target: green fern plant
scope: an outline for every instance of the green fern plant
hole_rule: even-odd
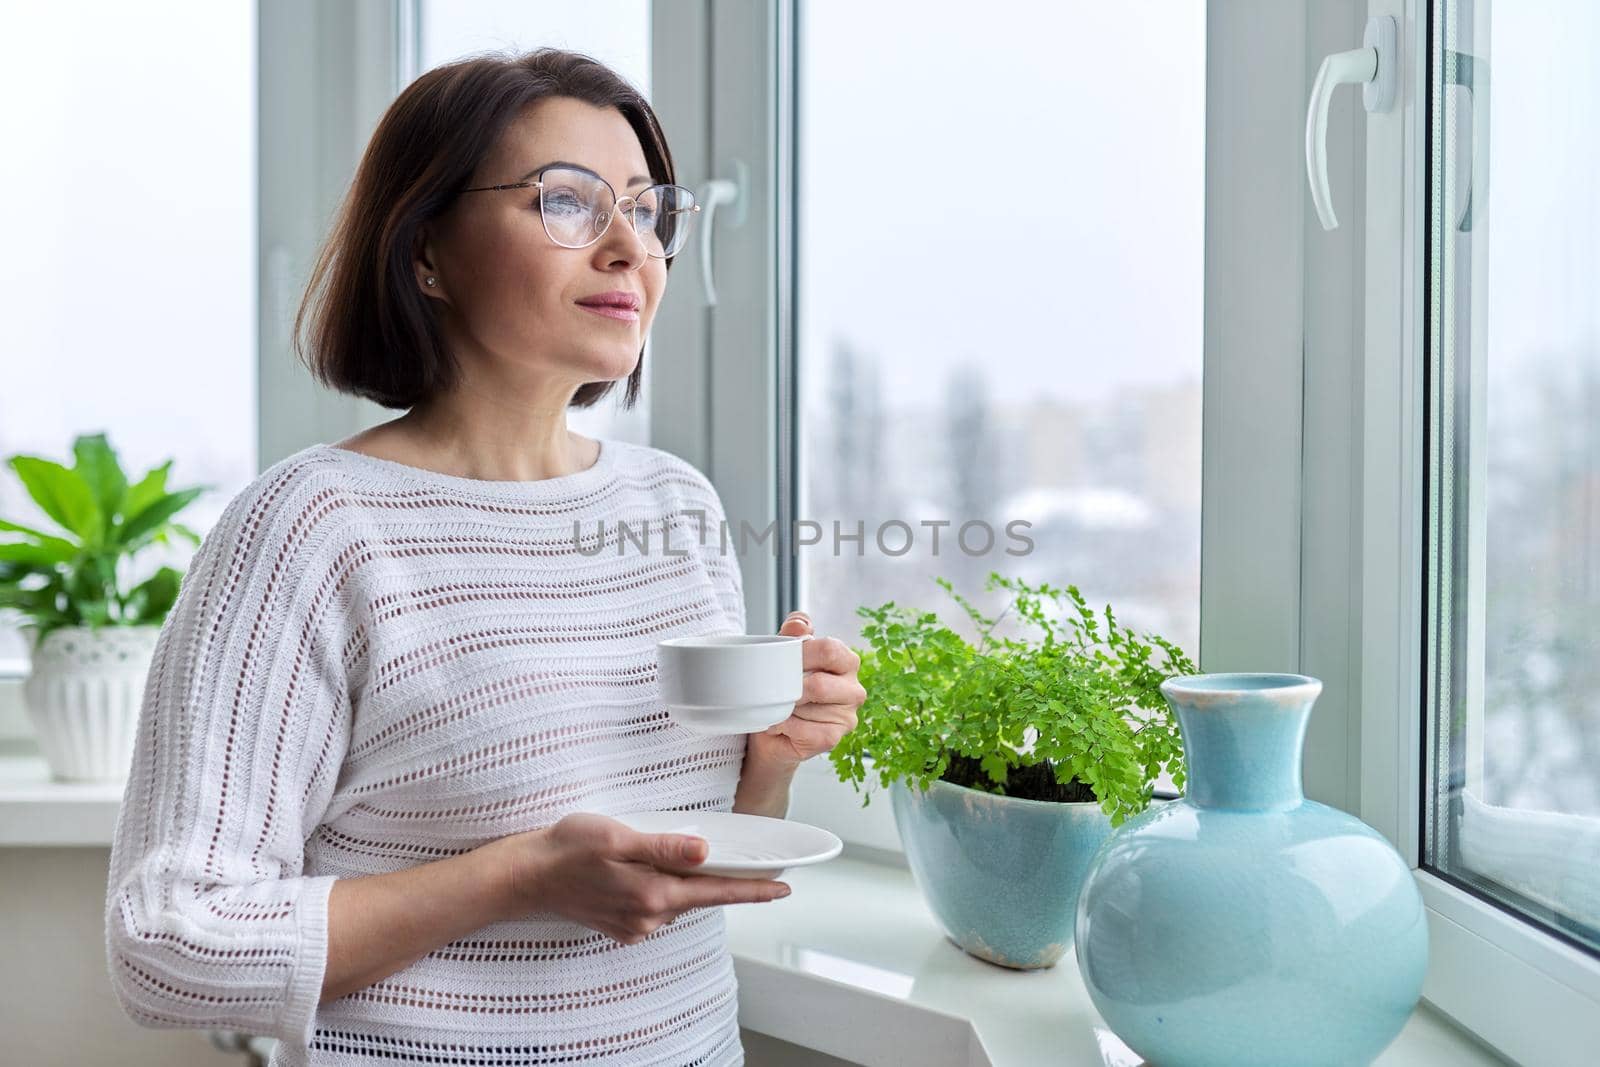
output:
[[[935,579],[975,625],[980,642],[975,646],[940,621],[937,615],[888,603],[856,610],[866,619],[859,677],[869,696],[858,713],[858,726],[829,753],[838,776],[860,790],[870,763],[882,786],[902,778],[925,790],[938,778],[988,792],[1039,799],[1098,801],[1115,827],[1149,806],[1156,779],[1164,769],[1181,791],[1184,779],[1181,735],[1159,686],[1167,677],[1197,673],[1194,664],[1181,649],[1155,634],[1142,639],[1118,623],[1109,604],[1101,621],[1075,586],[1032,585],[991,572],[985,590],[1007,589],[1012,599],[993,617],[986,616],[941,577]],[[996,625],[1011,613],[1038,631],[1038,638],[997,637]]]

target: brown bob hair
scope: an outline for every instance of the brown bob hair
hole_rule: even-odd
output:
[[[527,105],[548,97],[568,97],[621,111],[638,137],[654,183],[676,183],[673,161],[655,113],[641,93],[608,67],[585,54],[543,47],[522,55],[483,54],[441,66],[422,75],[401,92],[378,123],[314,266],[294,324],[293,346],[318,381],[336,390],[368,398],[388,408],[403,409],[453,387],[460,369],[445,347],[432,301],[417,289],[412,264],[423,224],[447,211],[506,128]],[[571,407],[589,407],[611,392],[614,381],[584,383],[573,396]],[[644,351],[628,380],[623,405],[632,408],[641,390]]]

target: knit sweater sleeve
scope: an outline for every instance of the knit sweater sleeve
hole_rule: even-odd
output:
[[[234,499],[194,556],[176,604],[163,625],[145,687],[134,757],[113,841],[106,906],[107,959],[118,1000],[133,1020],[152,1027],[224,1027],[300,1042],[309,1041],[326,965],[328,896],[334,878],[302,876],[305,841],[321,821],[349,741],[350,706],[335,611],[338,588],[326,547],[330,493],[311,494],[279,465]]]

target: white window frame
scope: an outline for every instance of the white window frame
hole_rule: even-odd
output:
[[[312,0],[276,0],[258,5],[258,54],[278,57],[278,62],[258,64],[260,122],[258,168],[259,269],[258,468],[262,470],[310,445],[338,440],[392,416],[375,403],[330,391],[316,383],[294,355],[291,343],[292,322],[317,252],[377,122],[400,89],[415,76],[418,25],[415,0],[367,4],[327,4]],[[287,56],[304,56],[304,66],[281,62]]]
[[[791,568],[780,567],[787,546],[737,537],[741,521],[757,533],[780,521],[779,410],[792,385],[792,319],[787,292],[792,252],[792,160],[779,149],[792,109],[788,60],[794,6],[786,0],[755,4],[690,0],[655,4],[654,53],[673,55],[673,64],[654,67],[652,100],[672,145],[680,183],[700,191],[713,178],[737,182],[740,202],[718,208],[707,237],[712,252],[717,306],[708,307],[702,280],[702,240],[674,263],[671,285],[651,331],[654,371],[650,399],[652,443],[694,463],[715,484],[731,525],[729,550],[740,549],[748,630],[771,633],[780,621],[780,591],[789,589]]]
[[[1298,1],[1267,5],[1211,0],[1207,15],[1206,255],[1201,663],[1204,670],[1300,670],[1326,683],[1308,731],[1303,779],[1308,797],[1357,814],[1383,832],[1415,870],[1421,797],[1420,527],[1421,397],[1421,170],[1405,146],[1423,144],[1417,0],[1331,5]],[[793,322],[784,268],[792,255],[791,159],[780,168],[772,150],[780,123],[791,120],[793,85],[778,42],[793,41],[793,4],[733,5],[706,1],[673,8],[706,51],[705,81],[690,78],[689,96],[712,101],[698,165],[707,177],[739,158],[767,166],[753,182],[751,228],[716,232],[717,283],[738,286],[737,308],[677,307],[680,314],[711,321],[698,345],[658,344],[663,360],[684,360],[677,402],[657,391],[651,417],[659,442],[701,464],[722,492],[730,514],[786,516],[780,492],[796,468],[779,398],[793,398]],[[1422,871],[1415,872],[1429,913],[1433,957],[1423,997],[1491,1046],[1523,1063],[1556,1064],[1600,1044],[1600,969],[1591,957]],[[1343,229],[1324,234],[1308,210],[1302,139],[1309,86],[1323,55],[1359,45],[1367,14],[1395,14],[1408,60],[1401,103],[1387,115],[1367,115],[1354,91],[1334,102],[1328,151]],[[904,863],[887,802],[860,808],[860,797],[819,758],[797,778],[790,816],[833,826],[853,850]],[[793,580],[767,555],[743,557],[750,629],[773,628],[793,601]],[[657,105],[672,112],[676,99],[664,84]],[[677,146],[685,132],[667,120]]]
[[[685,185],[748,171],[748,213],[737,228],[718,221],[712,235],[719,306],[707,309],[698,292],[699,251],[685,255],[652,332],[657,371],[651,398],[652,442],[697,464],[717,486],[731,521],[779,522],[780,556],[754,549],[740,555],[750,631],[772,631],[797,601],[795,568],[784,531],[794,514],[791,486],[800,475],[791,418],[796,394],[792,295],[794,159],[778,157],[793,119],[796,3],[751,4],[684,0],[656,25],[655,47],[678,58],[671,71],[657,71],[653,94]],[[1300,152],[1302,105],[1270,94],[1286,86],[1300,98],[1306,57],[1285,64],[1207,62],[1207,98],[1230,106],[1207,108],[1206,225],[1206,263],[1201,654],[1203,670],[1295,670],[1301,664],[1302,584],[1301,434],[1304,241],[1299,226],[1287,231],[1280,220],[1300,217],[1304,183]],[[874,786],[870,805],[821,758],[803,764],[795,782],[789,816],[831,827],[844,839],[849,853],[905,864],[887,796]],[[1302,2],[1248,9],[1214,0],[1208,16],[1208,51],[1242,58],[1280,53],[1283,40],[1305,40],[1307,14]],[[1348,720],[1339,686],[1330,683],[1310,737],[1342,755],[1328,769],[1308,768],[1308,794],[1345,806],[1353,793]]]
[[[1298,98],[1304,58],[1289,67],[1208,63],[1207,96],[1235,105],[1231,111],[1208,106],[1206,232],[1230,237],[1207,242],[1203,460],[1202,659],[1205,669],[1298,669],[1301,625],[1302,237],[1278,221],[1299,216],[1304,184],[1299,157],[1301,109],[1263,94],[1288,69]],[[705,83],[685,72],[656,85],[656,101],[686,175],[731,175],[736,159],[751,165],[751,211],[744,227],[714,232],[719,307],[670,296],[652,333],[663,369],[651,401],[653,442],[698,463],[719,489],[730,517],[780,521],[780,535],[794,511],[789,489],[798,473],[794,434],[787,426],[795,396],[792,291],[793,159],[777,159],[780,127],[793,121],[795,4],[675,4],[672,26],[660,25],[684,71],[709,70]],[[905,863],[886,795],[874,787],[870,806],[820,758],[803,765],[794,786],[790,817],[827,825],[843,837],[850,852]],[[1209,48],[1227,46],[1242,56],[1273,54],[1285,39],[1302,40],[1307,15],[1299,2],[1249,12],[1217,2],[1207,22]],[[786,538],[780,560],[756,551],[741,555],[750,630],[773,630],[795,603],[795,573]],[[1349,748],[1345,716],[1325,713],[1312,730],[1336,738],[1339,753]],[[1342,759],[1321,798],[1347,803],[1348,772]],[[702,142],[688,138],[696,105],[708,115]],[[707,50],[704,64],[689,61],[695,47]],[[1237,180],[1254,166],[1261,181]],[[1239,294],[1250,294],[1259,307],[1243,307]]]
[[[676,58],[671,68],[654,73],[653,102],[671,142],[680,182],[698,190],[713,177],[740,182],[741,209],[719,208],[710,236],[717,304],[708,308],[700,280],[703,266],[699,241],[676,262],[668,295],[652,328],[652,352],[656,364],[650,398],[652,444],[680,455],[701,469],[716,486],[731,524],[730,550],[738,550],[749,632],[774,632],[788,611],[797,607],[796,561],[789,544],[799,457],[791,420],[796,393],[793,291],[795,162],[790,151],[795,102],[794,44],[798,5],[790,0],[756,3],[678,0],[667,13],[658,2],[653,48]],[[793,787],[789,817],[832,827],[845,839],[849,853],[905,864],[886,794],[864,809],[861,795],[837,777],[825,757],[803,764]],[[775,522],[777,540],[760,544],[738,538],[741,521],[758,531]]]
[[[1423,740],[1422,579],[1428,532],[1424,526],[1423,378],[1427,321],[1426,236],[1430,220],[1426,189],[1428,0],[1370,0],[1370,14],[1394,16],[1401,26],[1402,99],[1392,114],[1366,116],[1365,321],[1361,445],[1362,585],[1360,816],[1390,839],[1412,868],[1428,911],[1432,957],[1423,996],[1497,1050],[1521,1063],[1576,1063],[1600,1044],[1600,960],[1420,868]],[[1483,589],[1474,587],[1468,598],[1482,615]]]

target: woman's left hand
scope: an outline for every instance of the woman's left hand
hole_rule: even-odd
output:
[[[815,756],[829,751],[857,725],[857,709],[865,702],[867,694],[856,676],[861,658],[844,642],[832,637],[815,637],[802,643],[803,691],[790,716],[763,732],[747,735],[746,767],[754,760],[790,769]],[[814,632],[810,621],[803,611],[792,612],[777,632],[782,635],[801,636]]]

